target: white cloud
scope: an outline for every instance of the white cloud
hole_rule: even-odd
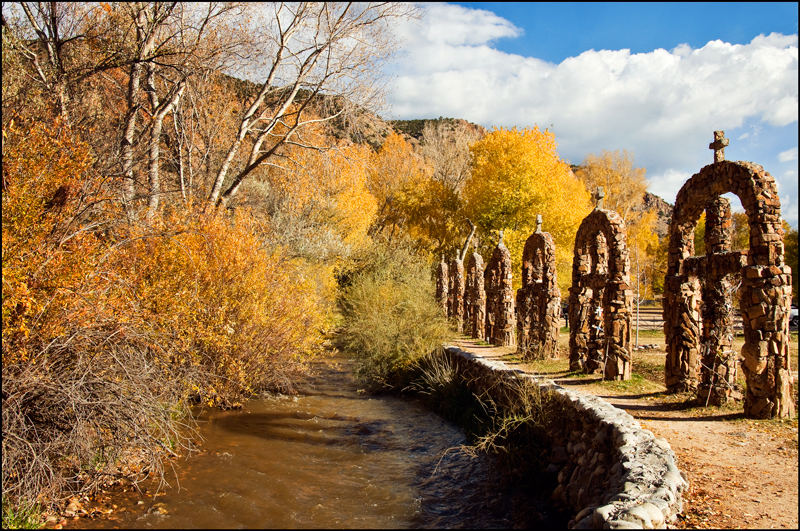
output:
[[[787,195],[780,198],[782,206],[781,212],[782,218],[786,220],[789,224],[795,228],[798,226],[798,205],[796,199],[792,202],[791,196]]]
[[[674,169],[669,169],[659,175],[647,175],[650,182],[650,192],[661,197],[670,203],[674,203],[677,193],[683,185],[694,174]]]
[[[795,147],[788,150],[782,152],[778,154],[778,160],[781,162],[786,162],[794,160],[798,160],[798,149],[799,148]]]
[[[428,5],[426,17],[417,25],[407,24],[398,31],[408,38],[407,57],[393,69],[398,76],[393,97],[393,116],[402,118],[459,117],[487,126],[553,126],[562,156],[578,164],[587,153],[627,148],[635,153],[637,163],[646,167],[655,192],[671,202],[684,179],[713,160],[711,152],[706,150],[714,130],[732,130],[750,122],[750,130],[737,137],[755,139],[762,126],[783,127],[798,120],[798,35],[763,34],[744,45],[713,41],[696,50],[683,43],[670,51],[658,49],[648,53],[633,54],[628,50],[588,50],[557,65],[535,58],[504,53],[491,47],[492,40],[521,35],[521,30],[492,13],[446,4]]]
[[[675,47],[671,52],[675,55],[683,57],[687,56],[691,53],[692,49],[687,43],[682,43]]]

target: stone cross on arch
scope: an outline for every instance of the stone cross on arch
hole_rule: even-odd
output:
[[[598,185],[596,193],[591,196],[596,200],[596,209],[603,209],[603,199],[605,196],[603,187],[599,186]]]
[[[537,214],[536,219],[536,226],[535,233],[541,233],[542,231],[542,216]]]
[[[714,142],[709,144],[709,149],[714,149],[714,162],[720,162],[725,160],[724,148],[729,145],[729,139],[724,138],[724,131],[714,131]]]

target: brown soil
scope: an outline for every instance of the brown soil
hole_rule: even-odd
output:
[[[691,394],[669,395],[665,393],[663,365],[665,357],[663,332],[646,332],[638,343],[658,346],[635,354],[632,380],[625,382],[603,382],[598,378],[568,371],[567,359],[561,359],[522,363],[510,348],[494,348],[463,338],[457,341],[464,349],[501,359],[511,366],[544,376],[567,388],[594,394],[623,409],[639,420],[642,427],[669,441],[678,459],[678,467],[687,473],[690,487],[684,494],[684,511],[675,527],[682,528],[798,528],[798,420],[751,420],[744,417],[741,402],[722,407],[704,407],[695,403]],[[791,350],[793,368],[797,368],[797,335],[793,332]],[[563,355],[567,352],[568,334],[562,332],[559,344]],[[795,370],[795,398],[797,402],[797,374]],[[741,348],[741,341],[733,346]]]

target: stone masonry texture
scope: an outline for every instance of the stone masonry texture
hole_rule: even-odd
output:
[[[436,286],[436,298],[445,315],[449,315],[449,305],[448,301],[449,297],[449,281],[448,266],[444,259],[443,255],[437,269]]]
[[[700,348],[700,381],[698,387],[698,403],[718,406],[733,400],[742,398],[736,379],[737,368],[735,352],[733,348],[733,290],[732,275],[741,271],[744,256],[740,253],[732,253],[732,222],[730,201],[723,197],[716,197],[706,204],[706,227],[704,237],[706,256],[694,259],[698,277],[701,281],[702,309],[702,330]]]
[[[581,223],[576,236],[569,304],[570,348],[570,370],[582,370],[589,374],[600,372],[608,380],[625,380],[631,377],[631,324],[633,292],[630,283],[630,264],[626,239],[626,228],[622,217],[614,211],[596,208]]]
[[[518,337],[518,351],[525,357],[533,359],[553,358],[557,356],[557,342],[561,312],[561,297],[557,282],[555,251],[555,244],[551,234],[537,230],[528,238],[524,247],[522,259],[522,286],[517,292],[516,302]]]
[[[489,359],[454,346],[448,346],[444,349],[453,362],[456,370],[476,396],[489,397],[499,408],[508,407],[508,400],[518,400],[510,388],[520,388],[518,381],[523,378],[537,388],[550,419],[546,429],[550,463],[543,472],[556,479],[557,485],[550,498],[553,504],[566,508],[575,515],[567,527],[580,529],[627,528],[651,529],[674,526],[683,509],[682,496],[688,485],[685,475],[677,468],[675,455],[667,441],[642,428],[632,416],[595,396],[571,391],[546,380],[509,367],[501,361]]]
[[[465,295],[467,312],[465,318],[465,332],[468,331],[473,339],[485,339],[486,303],[486,295],[484,287],[484,265],[482,257],[476,251],[470,255],[467,265]]]
[[[486,317],[485,332],[489,342],[496,346],[516,346],[516,332],[515,303],[512,285],[512,267],[510,253],[502,241],[502,237],[494,251],[485,271],[484,282],[486,293]]]
[[[465,289],[465,282],[463,262],[456,257],[450,261],[449,268],[449,292],[450,308],[448,314],[455,324],[456,328],[459,333],[464,331]]]
[[[667,390],[672,392],[690,389],[697,385],[700,356],[701,325],[700,302],[704,296],[698,276],[708,275],[704,269],[711,267],[711,275],[723,276],[739,269],[742,283],[740,303],[745,339],[742,368],[747,382],[744,409],[746,415],[752,418],[793,417],[794,411],[791,390],[792,379],[789,370],[789,318],[791,295],[791,270],[784,262],[783,232],[780,216],[780,204],[774,178],[760,166],[749,162],[720,160],[703,168],[686,182],[678,193],[670,227],[670,239],[663,311],[667,348],[665,372]],[[694,229],[700,216],[711,200],[730,191],[739,197],[747,215],[750,232],[750,249],[745,253],[734,253],[724,250],[724,237],[720,240],[718,248],[702,260],[694,258]]]

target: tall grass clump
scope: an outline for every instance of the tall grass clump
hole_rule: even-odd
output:
[[[449,335],[447,320],[436,303],[433,284],[428,263],[409,249],[402,247],[391,247],[384,243],[376,243],[363,261],[362,267],[350,275],[340,298],[340,310],[344,321],[337,339],[340,347],[355,357],[356,362],[354,370],[356,377],[368,379],[386,388],[405,387],[408,372],[417,362],[430,353],[441,349]]]

